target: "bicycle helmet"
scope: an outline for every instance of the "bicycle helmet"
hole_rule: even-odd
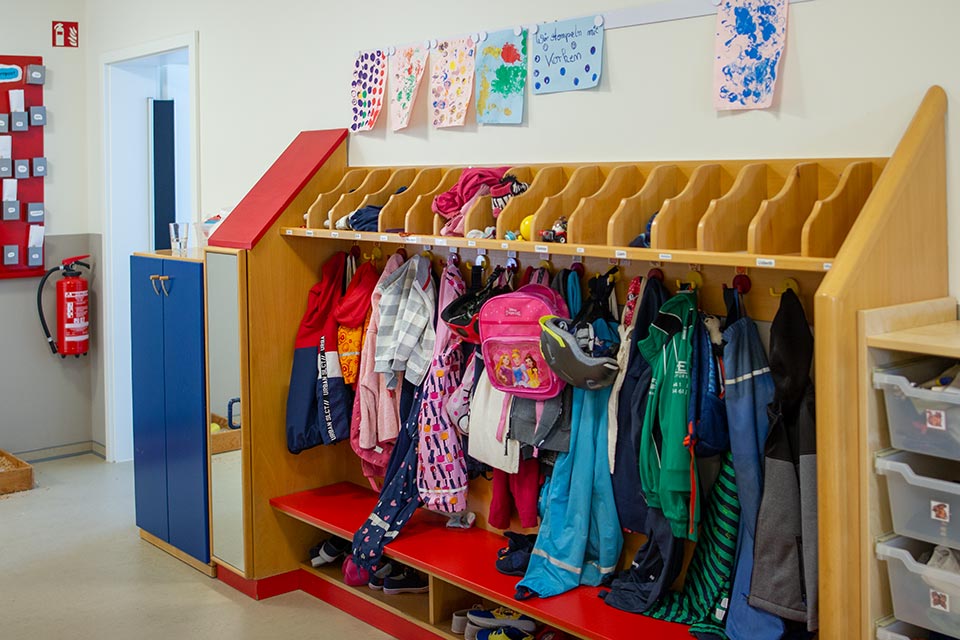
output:
[[[619,371],[619,365],[614,357],[596,357],[584,351],[578,341],[571,321],[557,316],[544,316],[540,318],[541,331],[540,344],[542,354],[546,363],[556,374],[559,378],[576,387],[591,390],[603,388],[613,384]]]

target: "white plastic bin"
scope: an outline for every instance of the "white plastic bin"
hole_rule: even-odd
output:
[[[960,574],[930,568],[917,561],[924,551],[932,551],[934,545],[903,537],[897,537],[877,544],[877,557],[887,563],[895,617],[901,621],[956,637],[960,635]]]
[[[922,358],[874,371],[874,387],[884,391],[888,425],[892,444],[895,448],[960,461],[960,393],[927,390],[911,386],[911,383],[922,383],[934,377],[950,366],[954,361],[938,358]]]
[[[895,619],[894,621],[884,626],[878,626],[876,636],[877,640],[913,640],[929,638],[929,631],[903,622]]]
[[[960,463],[902,451],[879,456],[876,461],[877,474],[886,476],[894,528],[897,534],[960,549]]]

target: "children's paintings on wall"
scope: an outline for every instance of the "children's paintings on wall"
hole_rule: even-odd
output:
[[[515,30],[509,29],[491,33],[477,46],[476,81],[476,106],[478,123],[489,124],[516,124],[522,121],[527,73],[527,31],[519,28]]]
[[[604,32],[601,16],[592,16],[562,21],[538,24],[533,36],[532,59],[533,94],[543,94],[592,88],[598,85],[601,75]]]
[[[718,12],[716,35],[716,47],[714,71],[714,102],[716,110],[751,109],[769,108],[773,100],[779,65],[785,44],[788,8],[788,0],[723,0]]]
[[[462,126],[465,122],[466,114],[472,95],[474,80],[476,49],[472,38],[467,37],[440,41],[432,54],[431,73],[431,103],[432,121],[435,128]]]
[[[391,84],[390,94],[391,98],[390,103],[392,130],[396,131],[406,128],[409,122],[413,104],[415,104],[428,56],[428,50],[422,46],[413,46],[399,47],[390,58],[389,64]]]
[[[372,129],[376,123],[382,108],[386,83],[386,72],[387,60],[384,50],[372,50],[358,53],[355,60],[351,90],[352,120],[350,127],[352,131],[366,131]]]

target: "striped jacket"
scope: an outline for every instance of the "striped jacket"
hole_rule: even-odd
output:
[[[417,254],[377,286],[377,290],[381,293],[380,308],[380,324],[377,336],[374,371],[383,374],[388,389],[395,389],[398,383],[398,372],[405,371],[405,379],[419,387],[427,373],[432,359],[436,336],[433,322],[436,306],[436,293],[431,273],[430,260]]]

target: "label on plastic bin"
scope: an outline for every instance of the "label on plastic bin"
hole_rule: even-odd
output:
[[[947,425],[946,412],[942,410],[925,409],[926,427],[928,429],[946,431]]]
[[[950,598],[949,594],[933,589],[929,589],[930,603],[930,607],[936,610],[950,613]]]
[[[930,515],[931,519],[945,523],[950,523],[950,507],[949,503],[939,502],[941,501],[930,500]]]

